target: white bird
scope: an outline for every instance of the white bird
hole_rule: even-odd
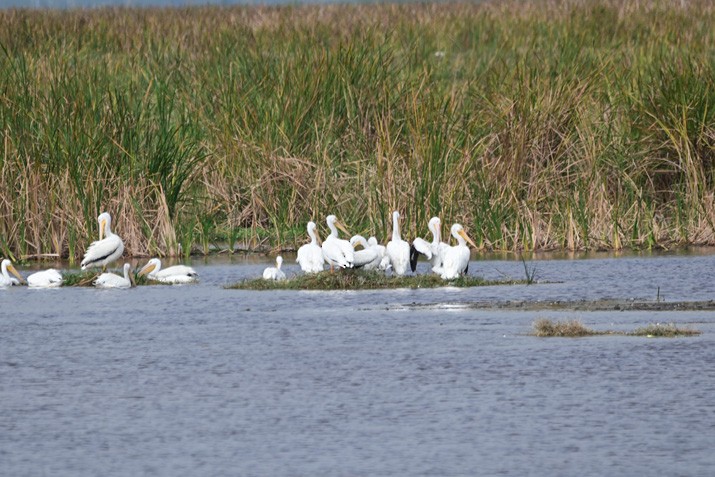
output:
[[[348,240],[339,239],[337,227],[347,233],[344,227],[337,219],[335,215],[330,215],[325,219],[331,233],[322,244],[322,250],[324,259],[330,266],[332,271],[334,267],[347,268],[352,268],[354,261],[354,249]]]
[[[281,271],[281,267],[283,260],[279,254],[276,258],[276,267],[269,267],[264,270],[263,275],[263,279],[268,280],[274,280],[278,281],[287,279],[285,273]]]
[[[455,246],[451,246],[445,251],[442,269],[441,278],[447,280],[455,279],[467,272],[470,258],[470,251],[466,244],[468,241],[475,249],[477,245],[468,237],[461,224],[454,224],[451,228],[451,234],[459,243]]]
[[[93,283],[96,288],[129,288],[134,286],[133,276],[131,276],[129,272],[130,268],[130,263],[124,263],[123,269],[124,277],[113,273],[102,273]]]
[[[122,239],[111,231],[111,216],[105,212],[98,216],[99,230],[99,240],[92,243],[87,250],[81,264],[81,269],[85,270],[89,268],[101,266],[104,270],[108,264],[112,263],[121,257],[124,249],[124,245]]]
[[[13,282],[19,281],[20,285],[21,284],[26,282],[15,268],[12,263],[9,259],[4,259],[1,264],[0,267],[1,272],[0,277],[0,288],[5,288],[11,286],[16,283]],[[8,271],[13,274],[16,278],[11,277],[8,273]]]
[[[324,260],[322,248],[319,244],[319,239],[315,230],[317,225],[311,220],[307,225],[307,232],[312,242],[303,245],[298,249],[296,262],[300,264],[301,269],[306,273],[316,273],[324,271]]]
[[[400,215],[398,211],[393,211],[393,223],[392,240],[386,245],[386,252],[390,260],[393,270],[396,275],[401,276],[405,274],[410,261],[410,245],[400,237],[399,224],[399,219]]]
[[[377,239],[372,235],[368,240],[368,244],[375,249],[378,253],[381,259],[380,263],[378,266],[379,270],[385,271],[391,268],[390,260],[386,253],[386,247],[378,243]]]
[[[197,282],[198,278],[198,273],[191,267],[183,265],[177,265],[162,269],[161,260],[158,258],[151,258],[138,273],[138,276],[147,275],[148,279],[164,283],[177,284]]]
[[[354,268],[363,268],[366,270],[373,270],[378,268],[382,258],[377,249],[369,245],[369,244],[362,235],[355,235],[349,240],[354,249],[354,246],[360,245],[364,248],[354,252]]]
[[[55,269],[50,269],[42,271],[36,272],[28,276],[27,279],[28,286],[32,288],[51,288],[60,287],[63,281],[63,277],[59,271]]]
[[[430,262],[433,272],[441,274],[444,255],[449,247],[449,245],[441,241],[441,220],[437,217],[432,217],[428,223],[428,228],[434,237],[431,243],[421,238],[416,238],[413,242],[410,251],[410,259],[411,271],[415,271],[419,254],[423,254]]]

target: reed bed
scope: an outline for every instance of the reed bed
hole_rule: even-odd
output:
[[[405,236],[425,236],[428,217],[440,214],[444,223],[461,222],[483,249],[515,250],[647,248],[715,244],[715,29],[715,3],[707,1],[506,1],[471,4],[356,5],[53,11],[2,10],[0,14],[0,254],[14,258],[56,256],[76,259],[96,236],[96,215],[109,210],[129,255],[174,255],[236,247],[290,249],[304,241],[304,223],[335,213],[356,232],[388,238],[392,209],[403,211]]]

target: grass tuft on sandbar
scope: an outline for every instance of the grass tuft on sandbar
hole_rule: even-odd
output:
[[[355,290],[382,289],[457,287],[465,288],[469,287],[510,284],[525,284],[526,281],[511,280],[495,281],[473,276],[465,276],[451,281],[443,280],[437,275],[388,276],[381,272],[356,270],[340,270],[332,273],[328,271],[315,274],[308,274],[300,275],[281,281],[265,280],[261,278],[246,280],[227,286],[228,289],[257,290]]]
[[[539,337],[580,337],[602,335],[616,335],[650,337],[665,337],[696,336],[701,334],[701,332],[693,329],[677,327],[674,323],[666,324],[662,324],[658,323],[639,328],[631,332],[622,332],[609,330],[603,331],[594,330],[586,327],[578,320],[555,321],[547,319],[539,319],[534,322],[533,327],[532,335]]]

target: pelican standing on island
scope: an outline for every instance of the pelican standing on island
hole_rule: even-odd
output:
[[[354,246],[360,245],[364,248],[354,252],[354,268],[362,268],[366,270],[373,270],[378,268],[382,258],[376,248],[371,246],[362,235],[355,235],[349,240],[354,249]]]
[[[183,265],[177,265],[162,269],[161,260],[158,258],[152,258],[147,263],[138,273],[138,276],[147,275],[148,279],[164,283],[177,284],[197,282],[198,278],[198,273],[191,267]]]
[[[283,260],[282,256],[278,255],[276,258],[276,267],[269,267],[264,270],[263,275],[263,279],[268,280],[274,280],[279,281],[286,280],[286,275],[281,269],[281,267]]]
[[[354,249],[348,240],[339,239],[337,226],[346,233],[348,233],[345,228],[337,219],[335,215],[330,215],[325,219],[331,233],[322,244],[322,250],[324,259],[330,266],[332,272],[334,267],[347,268],[352,268],[354,261]]]
[[[98,216],[99,230],[99,240],[92,243],[87,250],[81,264],[81,269],[84,270],[90,268],[102,266],[103,271],[108,264],[112,263],[121,257],[124,250],[124,245],[122,239],[111,231],[111,216],[105,212]]]
[[[113,273],[102,273],[93,283],[96,288],[129,288],[134,286],[133,275],[130,274],[130,263],[125,263],[123,267],[123,276],[120,276]]]
[[[15,281],[19,281],[20,285],[26,282],[23,278],[15,268],[12,263],[9,259],[4,259],[1,264],[0,267],[1,272],[0,277],[0,288],[5,288],[13,285]],[[12,273],[16,278],[11,278],[8,272]]]
[[[386,247],[378,243],[377,239],[373,235],[367,241],[369,245],[377,251],[381,259],[377,269],[385,271],[391,268],[390,260],[386,253]]]
[[[63,277],[59,271],[55,269],[49,269],[43,271],[35,272],[27,277],[27,283],[30,288],[53,288],[60,287],[63,281]]]
[[[311,220],[307,225],[307,231],[311,240],[310,243],[305,244],[300,247],[297,253],[297,257],[296,262],[300,264],[301,269],[306,273],[316,273],[324,271],[324,260],[322,248],[319,243],[320,241],[315,230],[317,225]]]
[[[410,261],[410,245],[400,237],[399,224],[399,219],[400,215],[398,211],[393,211],[393,221],[392,240],[387,244],[386,249],[387,255],[390,259],[394,273],[399,276],[401,276],[405,274]]]
[[[451,234],[459,243],[455,246],[451,246],[445,251],[441,277],[442,279],[449,280],[455,279],[464,274],[468,268],[470,256],[470,250],[465,243],[469,242],[475,249],[477,247],[470,237],[469,238],[461,225],[455,223],[451,228]]]
[[[410,259],[411,271],[415,271],[419,254],[423,254],[430,262],[433,272],[441,274],[444,255],[449,247],[449,245],[441,241],[441,220],[437,217],[432,217],[428,223],[428,228],[434,237],[431,243],[421,238],[416,238],[413,242],[410,251]]]

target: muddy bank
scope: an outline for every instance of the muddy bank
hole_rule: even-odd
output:
[[[530,311],[553,310],[598,311],[715,311],[715,300],[701,301],[675,301],[671,302],[663,301],[615,300],[592,300],[564,301],[558,300],[556,301],[513,301],[495,302],[491,301],[464,303],[454,305],[444,304],[411,304],[406,307],[415,309],[453,307],[472,309],[493,309]]]

